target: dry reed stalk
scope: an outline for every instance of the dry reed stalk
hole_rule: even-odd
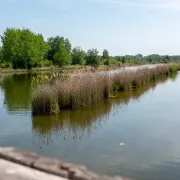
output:
[[[79,108],[82,106],[87,106],[108,97],[111,93],[118,92],[124,90],[128,90],[132,88],[140,87],[144,84],[156,79],[160,76],[167,76],[170,72],[170,65],[161,65],[154,68],[148,68],[138,69],[134,71],[125,71],[114,74],[109,75],[108,73],[98,74],[86,73],[88,74],[80,74],[75,76],[71,76],[65,80],[66,79],[56,79],[54,83],[48,83],[39,87],[35,92],[33,96],[32,106],[32,110],[33,114],[49,114],[58,113],[59,109],[68,108],[72,109]]]

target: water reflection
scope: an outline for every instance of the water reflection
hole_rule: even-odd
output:
[[[4,106],[10,115],[11,114],[15,114],[24,113],[30,111],[31,105],[31,84],[32,74],[17,74],[13,75],[9,75],[4,77],[0,83],[0,86],[3,92],[4,96]]]
[[[55,135],[55,136],[64,140],[79,140],[86,136],[90,135],[90,134],[93,128],[94,129],[101,127],[103,123],[105,123],[108,118],[108,111],[109,113],[111,107],[108,103],[104,102],[100,104],[99,103],[95,105],[88,108],[81,109],[74,111],[67,110],[60,113],[59,116],[55,116],[47,117],[49,116],[32,117],[32,125],[33,131],[35,136],[37,136],[42,139],[44,143],[48,145],[51,140],[51,137]]]
[[[157,180],[176,179],[180,177],[180,171],[179,156],[180,148],[179,131],[180,125],[178,117],[179,109],[179,100],[180,78],[173,82],[177,78],[173,76],[170,81],[163,77],[157,81],[144,86],[141,88],[115,94],[116,98],[110,98],[85,108],[72,111],[61,111],[58,116],[43,116],[31,117],[31,113],[30,109],[31,105],[31,79],[33,75],[12,75],[4,78],[0,85],[0,142],[1,146],[11,146],[35,152],[47,156],[57,158],[61,160],[85,165],[89,168],[99,173],[111,175],[122,175],[133,179],[144,180],[153,179]],[[125,146],[121,149],[118,143],[124,142]],[[25,112],[30,112],[22,116],[18,115]],[[6,102],[3,109],[2,105],[2,101]]]
[[[76,110],[62,110],[58,116],[38,116],[32,117],[32,130],[34,134],[35,140],[38,136],[38,142],[40,147],[42,148],[42,145],[48,145],[53,142],[53,137],[58,138],[65,140],[74,140],[72,141],[80,140],[84,137],[90,136],[91,132],[96,129],[102,127],[104,123],[106,123],[109,118],[109,114],[112,110],[115,115],[119,110],[124,110],[130,101],[133,100],[140,101],[142,96],[151,91],[153,91],[158,84],[166,82],[167,78],[163,77],[160,79],[142,87],[142,88],[135,89],[131,91],[122,92],[118,94],[115,94],[116,98],[110,98],[85,108]]]

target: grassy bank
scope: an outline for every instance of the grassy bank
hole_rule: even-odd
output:
[[[79,65],[70,65],[72,66],[56,67],[50,67],[38,68],[34,68],[30,70],[24,69],[20,69],[4,68],[0,68],[0,74],[15,73],[26,73],[43,72],[57,72],[66,71],[70,73],[83,73],[105,71],[113,70],[118,69],[124,67],[131,66],[129,65],[104,65],[96,67],[91,66]]]
[[[39,86],[34,92],[33,96],[32,105],[32,111],[33,115],[42,114],[54,114],[58,113],[61,109],[65,108],[72,109],[79,108],[83,106],[87,106],[108,97],[113,97],[115,92],[118,92],[127,90],[131,90],[142,86],[145,84],[155,80],[160,76],[167,76],[173,72],[177,72],[178,69],[176,65],[161,65],[154,68],[147,68],[139,69],[135,71],[125,71],[114,74],[108,75],[107,73],[99,74],[87,74],[65,77],[67,78],[55,78],[44,84]]]

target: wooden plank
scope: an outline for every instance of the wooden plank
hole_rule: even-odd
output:
[[[34,169],[17,164],[1,159],[0,160],[0,180],[68,180],[57,176],[48,174]]]

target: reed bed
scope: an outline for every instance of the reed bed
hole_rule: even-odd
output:
[[[155,80],[160,76],[167,76],[173,71],[177,71],[178,69],[171,65],[160,65],[153,68],[147,68],[139,69],[132,71],[123,71],[116,73],[112,74],[104,73],[91,73],[81,74],[73,76],[70,76],[65,79],[59,77],[54,80],[41,85],[35,90],[33,94],[32,105],[32,111],[33,115],[45,114],[49,115],[50,114],[55,114],[59,113],[60,109],[66,109],[64,108],[73,109],[79,108],[83,106],[87,106],[103,99],[114,96],[114,93],[126,90],[132,90],[133,88],[137,88],[142,86],[145,84]]]

